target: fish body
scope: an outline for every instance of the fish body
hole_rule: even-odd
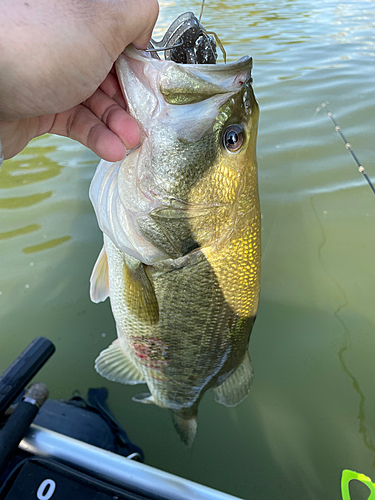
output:
[[[116,63],[117,71],[130,112],[139,123],[142,133],[141,145],[120,162],[112,163],[101,161],[90,187],[90,195],[104,238],[104,246],[91,276],[91,299],[98,303],[109,295],[119,338],[96,359],[96,370],[108,379],[128,384],[147,383],[150,393],[134,398],[140,402],[153,403],[172,411],[175,426],[185,444],[192,444],[196,432],[198,404],[207,389],[212,388],[216,401],[228,406],[235,406],[248,394],[253,376],[247,345],[258,307],[260,271],[260,213],[257,182],[256,145],[258,108],[251,86],[251,59],[247,56],[236,63],[212,65],[180,65],[172,61],[156,60],[133,48],[127,48]]]

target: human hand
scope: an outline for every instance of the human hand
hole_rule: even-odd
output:
[[[147,47],[158,12],[157,0],[36,0],[1,0],[0,6],[0,133],[4,158],[10,158],[22,150],[31,139],[48,132],[73,138],[91,149],[102,158],[112,162],[125,157],[126,149],[136,146],[140,139],[138,124],[126,111],[126,107],[113,66],[114,62],[127,45],[132,43],[139,48]]]

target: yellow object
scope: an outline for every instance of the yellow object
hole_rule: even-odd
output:
[[[360,473],[346,469],[342,473],[341,486],[342,500],[351,500],[349,489],[349,484],[351,480],[357,480],[361,482],[367,486],[370,491],[370,495],[367,500],[375,500],[375,485],[370,478]]]

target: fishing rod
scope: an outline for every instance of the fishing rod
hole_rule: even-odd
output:
[[[362,174],[368,183],[371,189],[375,196],[375,188],[373,184],[367,174],[364,168],[360,163],[350,144],[345,137],[341,129],[332,114],[327,108],[325,103],[321,104],[321,108],[326,108],[329,117],[333,123],[335,127],[335,129],[339,134],[343,140],[345,144],[346,149],[349,151],[356,163],[358,167],[358,171]]]

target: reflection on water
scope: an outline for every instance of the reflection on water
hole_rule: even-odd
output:
[[[341,315],[341,311],[350,306],[345,290],[325,266],[322,255],[326,242],[326,235],[322,224],[316,212],[313,202],[313,198],[310,198],[311,206],[322,234],[322,241],[318,248],[318,254],[319,262],[328,277],[333,283],[342,299],[337,308],[333,313],[335,317],[342,327],[344,332],[342,347],[338,350],[338,355],[343,371],[359,398],[359,409],[358,413],[359,427],[359,431],[362,436],[364,444],[373,454],[372,466],[375,467],[375,447],[371,437],[371,433],[366,424],[365,404],[366,398],[355,376],[347,365],[345,358],[345,354],[348,350],[353,340],[352,335],[349,329]]]
[[[369,0],[356,2],[288,0],[259,2],[232,0],[216,3],[207,0],[202,21],[208,29],[216,32],[225,45],[229,62],[249,53],[254,59],[254,88],[261,110],[258,147],[263,242],[261,303],[250,346],[255,373],[251,396],[235,409],[222,408],[207,396],[201,403],[197,438],[192,451],[185,450],[171,428],[168,414],[155,407],[137,405],[129,399],[140,390],[106,381],[93,371],[93,360],[117,335],[108,303],[93,305],[88,296],[88,279],[102,243],[87,192],[98,158],[72,141],[56,137],[40,137],[12,161],[5,162],[0,172],[0,345],[2,370],[36,335],[45,334],[57,344],[57,352],[37,379],[47,382],[53,398],[68,397],[77,388],[84,394],[88,387],[107,385],[110,391],[110,406],[133,440],[144,449],[147,463],[247,499],[338,499],[341,472],[345,467],[375,478],[375,406],[374,389],[375,374],[374,247],[375,198],[325,114],[315,112],[322,102],[329,102],[330,108],[371,178],[375,180],[373,157],[375,121],[375,3]],[[159,38],[176,16],[185,11],[200,12],[200,0],[161,1],[161,18],[154,38]]]
[[[71,240],[72,236],[65,236],[63,237],[50,240],[47,241],[38,245],[29,246],[22,249],[22,252],[26,253],[26,254],[39,252],[44,250],[53,248],[67,241]]]
[[[16,197],[12,198],[4,198],[0,199],[0,209],[12,209],[31,206],[41,202],[46,199],[53,195],[51,191],[44,193],[38,193],[33,195]]]
[[[9,231],[0,233],[0,240],[2,240],[15,237],[21,235],[29,233],[36,231],[38,231],[42,227],[38,224],[32,224],[21,228]]]
[[[53,177],[59,174],[62,168],[57,162],[53,162],[48,156],[49,152],[56,150],[56,147],[48,147],[44,149],[37,148],[30,145],[25,153],[20,157],[23,159],[14,159],[8,162],[5,162],[0,171],[0,183],[1,189],[14,188],[33,183],[39,182]],[[15,206],[9,207],[4,206],[4,208],[16,208]],[[10,199],[14,202],[17,198]],[[38,196],[43,198],[43,195],[39,194]],[[27,206],[27,202],[22,206]],[[5,199],[2,203],[6,203]]]

